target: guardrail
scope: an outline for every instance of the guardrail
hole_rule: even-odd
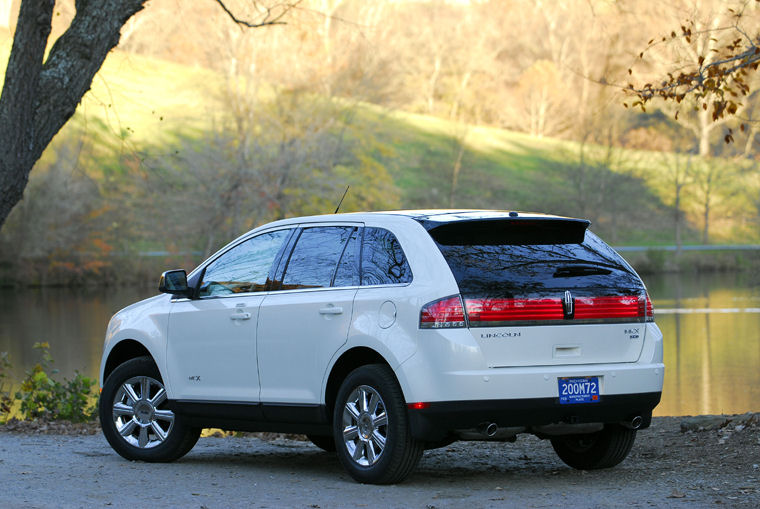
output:
[[[680,248],[683,251],[745,251],[760,250],[760,245],[685,245]],[[619,252],[635,252],[658,251],[677,251],[677,246],[673,245],[667,246],[613,246],[613,249]]]

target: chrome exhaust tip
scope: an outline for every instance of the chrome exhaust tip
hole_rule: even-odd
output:
[[[635,416],[629,421],[623,421],[619,424],[630,429],[635,430],[639,429],[643,423],[643,417],[641,416]]]
[[[486,422],[481,424],[478,428],[479,432],[488,437],[493,437],[496,433],[498,429],[497,424],[493,422],[489,423]]]

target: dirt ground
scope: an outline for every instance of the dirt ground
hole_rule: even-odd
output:
[[[557,458],[548,442],[522,434],[515,443],[458,442],[443,448],[426,452],[417,470],[402,485],[381,487],[356,484],[343,472],[334,455],[325,453],[297,436],[247,434],[242,437],[206,437],[184,458],[172,464],[147,464],[124,461],[110,449],[95,424],[69,425],[58,423],[11,423],[0,428],[0,504],[4,507],[132,507],[136,505],[203,508],[232,507],[417,507],[427,509],[449,507],[722,507],[760,508],[760,414],[720,416],[654,418],[651,428],[640,431],[630,456],[614,469],[589,472],[571,470]]]

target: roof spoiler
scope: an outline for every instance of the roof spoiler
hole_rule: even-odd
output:
[[[540,245],[563,244],[579,244],[584,241],[586,229],[590,226],[590,221],[584,219],[535,217],[531,218],[523,217],[519,218],[509,218],[460,220],[444,223],[422,220],[421,223],[437,243],[444,245]]]

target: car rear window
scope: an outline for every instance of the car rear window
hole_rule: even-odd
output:
[[[528,298],[533,299],[562,297],[564,291],[571,291],[576,297],[637,295],[644,291],[642,282],[633,270],[617,253],[594,234],[586,230],[587,222],[571,220],[505,220],[471,221],[442,225],[428,230],[450,267],[464,298]]]

